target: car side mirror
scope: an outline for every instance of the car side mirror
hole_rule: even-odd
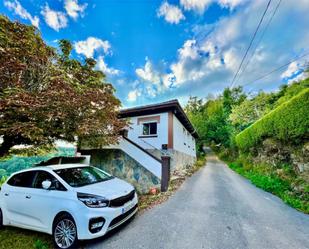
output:
[[[42,182],[42,185],[43,189],[48,190],[51,186],[52,183],[50,182],[52,181],[46,180]]]

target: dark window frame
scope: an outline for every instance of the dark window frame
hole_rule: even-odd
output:
[[[40,184],[39,187],[35,186],[38,176],[40,173],[44,173],[50,176],[51,177],[50,182],[51,180],[52,184],[49,190],[62,191],[67,191],[66,187],[52,174],[50,172],[43,170],[36,170],[36,174],[32,183],[32,188],[37,189],[43,189],[43,188]],[[46,180],[48,180],[47,178]]]
[[[10,178],[7,183],[8,185],[19,188],[24,188],[39,189],[43,189],[43,187],[35,187],[35,184],[39,173],[42,172],[43,172],[51,176],[51,181],[54,186],[56,186],[56,183],[57,181],[61,189],[59,189],[51,187],[50,190],[63,191],[67,191],[67,190],[63,184],[53,175],[49,172],[44,170],[31,170],[29,171],[28,171],[17,173]],[[16,178],[18,178],[18,176],[24,175],[28,175],[26,174],[31,174],[32,180],[25,186],[16,185]]]
[[[7,183],[8,185],[19,188],[33,188],[33,183],[36,176],[36,172],[34,170],[32,171],[28,171],[17,173],[10,178]],[[19,176],[22,176],[27,175],[29,174],[33,174],[31,175],[32,179],[27,185],[21,185],[17,184],[17,180]]]
[[[143,122],[142,135],[145,136],[154,136],[158,134],[158,127],[157,122],[145,122],[144,124]],[[147,127],[148,125],[148,132],[145,132],[145,127]]]

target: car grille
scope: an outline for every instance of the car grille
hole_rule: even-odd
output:
[[[112,207],[120,207],[124,205],[126,203],[132,200],[133,200],[133,199],[135,195],[135,190],[132,191],[128,194],[112,200],[110,200],[110,202],[109,206]]]
[[[137,209],[138,205],[136,203],[136,205],[125,213],[113,219],[110,224],[109,227],[111,227],[119,223],[131,214]]]

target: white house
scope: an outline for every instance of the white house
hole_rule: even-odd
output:
[[[177,100],[171,100],[171,101],[155,104],[143,106],[122,110],[120,114],[120,118],[129,118],[130,122],[130,126],[127,131],[127,137],[140,146],[151,153],[160,158],[164,154],[171,155],[171,170],[193,164],[196,159],[196,143],[197,133]]]
[[[142,106],[121,110],[120,114],[120,118],[128,118],[130,125],[126,129],[122,137],[118,143],[103,149],[82,150],[82,153],[91,155],[91,163],[96,166],[101,167],[105,170],[119,177],[121,177],[133,183],[142,192],[148,191],[148,188],[158,185],[167,185],[169,179],[170,171],[185,167],[190,167],[196,160],[196,139],[198,136],[196,131],[177,100],[168,101],[156,104]]]

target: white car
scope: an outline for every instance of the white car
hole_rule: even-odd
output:
[[[0,225],[8,225],[42,232],[52,234],[54,243],[57,248],[75,248],[79,240],[85,240],[99,237],[128,220],[137,212],[138,199],[134,187],[126,182],[114,177],[99,169],[91,166],[79,164],[64,164],[60,165],[53,165],[33,168],[21,171],[14,174],[2,185],[0,193]]]

